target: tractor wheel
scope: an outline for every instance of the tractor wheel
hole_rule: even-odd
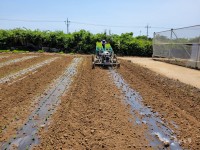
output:
[[[95,64],[96,63],[92,62],[92,69],[95,69]]]
[[[118,63],[117,68],[120,68],[120,64],[119,65]]]
[[[92,55],[92,62],[94,62],[94,55]]]

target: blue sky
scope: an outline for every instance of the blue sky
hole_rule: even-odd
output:
[[[153,37],[152,36],[154,31],[155,32],[166,30],[171,28],[175,28],[194,25],[200,24],[200,0],[0,0],[0,28],[5,29],[12,29],[18,27],[24,27],[29,29],[52,30],[62,30],[66,33],[66,26],[64,22],[68,17],[71,23],[69,28],[70,32],[76,31],[83,29],[96,33],[111,30],[112,33],[119,34],[125,32],[133,32],[135,36],[142,34],[142,35],[146,35],[146,29],[145,27],[148,23],[151,27],[149,30],[149,36]],[[11,21],[1,20],[3,19],[30,20],[35,20],[64,21],[62,22],[29,22]],[[79,22],[93,24],[97,24],[110,25],[108,26],[95,26],[84,24],[77,24],[72,22]],[[126,26],[124,27],[112,27],[114,26]]]

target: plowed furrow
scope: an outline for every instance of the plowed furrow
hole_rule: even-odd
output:
[[[200,98],[200,94],[198,89],[191,87],[178,81],[173,80],[159,75],[147,69],[126,61],[121,61],[122,64],[120,69],[118,71],[129,84],[135,90],[140,93],[146,106],[150,106],[155,112],[159,112],[161,119],[164,123],[168,123],[168,126],[173,129],[177,137],[176,141],[180,143],[183,148],[188,149],[198,149],[200,142],[199,136],[200,128],[199,118],[200,114],[200,107],[199,103]]]
[[[50,63],[49,64],[39,68],[38,69],[36,73],[32,74],[32,72],[28,73],[28,77],[21,80],[12,84],[2,84],[0,88],[1,88],[0,101],[0,132],[0,142],[7,141],[12,136],[10,135],[15,136],[15,134],[17,130],[25,121],[28,115],[35,106],[37,102],[33,103],[36,97],[43,93],[45,90],[53,81],[55,79],[62,74],[66,66],[71,62],[71,58],[65,56],[61,56],[61,57]]]
[[[52,58],[52,56],[40,55],[38,56],[37,55],[33,56],[35,58],[33,58],[22,61],[20,61],[13,63],[10,64],[2,67],[0,69],[0,78],[3,78],[11,74],[13,74],[19,71],[34,65],[38,63],[47,59]],[[33,57],[31,56],[25,56],[29,58],[29,57]]]
[[[72,87],[70,89],[62,99],[62,101],[57,111],[53,116],[50,126],[48,127],[48,131],[42,131],[41,136],[41,145],[35,149],[39,149],[90,149],[131,149],[137,148],[146,149],[150,148],[148,142],[145,138],[144,133],[146,125],[134,126],[131,121],[131,116],[129,113],[129,109],[122,103],[121,98],[121,94],[119,90],[118,90],[109,76],[108,71],[109,70],[105,70],[97,68],[94,70],[91,69],[91,61],[88,57],[83,63],[79,69],[79,72]]]
[[[30,59],[37,57],[38,56],[24,56],[24,57],[16,59],[14,59],[9,61],[3,62],[5,63],[0,63],[0,68],[5,66],[19,62],[20,62]]]
[[[44,66],[56,60],[58,57],[53,57],[55,58],[48,59],[44,61],[29,67],[29,68],[24,69],[12,74],[10,74],[7,76],[3,78],[0,78],[0,83],[5,83],[18,78],[19,77],[24,75],[30,72],[32,72],[38,69],[39,68]]]

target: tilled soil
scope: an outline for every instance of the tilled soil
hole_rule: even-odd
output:
[[[150,146],[151,138],[147,124],[143,123],[137,125],[137,117],[141,116],[136,114],[132,115],[130,105],[125,104],[123,92],[117,88],[108,69],[102,69],[97,67],[92,71],[91,61],[91,57],[83,56],[83,61],[78,68],[78,72],[74,78],[72,85],[61,98],[61,102],[58,106],[57,110],[50,118],[48,128],[40,127],[39,135],[40,139],[40,144],[33,149],[108,149],[149,149],[156,148]],[[164,126],[170,127],[175,133],[178,141],[184,149],[198,149],[200,145],[200,90],[174,80],[166,78],[138,65],[122,60],[121,67],[117,70],[129,85],[133,89],[140,94],[146,107],[151,108],[153,112],[158,112]],[[0,148],[1,142],[6,141],[12,137],[14,138],[18,129],[23,125],[30,114],[37,104],[37,96],[41,95],[49,86],[58,77],[62,74],[66,67],[72,60],[72,56],[49,54],[39,54],[39,56],[46,57],[60,57],[49,64],[40,68],[35,72],[26,74],[26,77],[11,84],[9,83],[0,84],[0,137]],[[24,68],[23,62],[19,67]]]
[[[181,62],[169,59],[171,60],[167,59],[166,62],[164,58],[150,58],[132,57],[120,57],[120,59],[123,59],[131,61],[135,64],[137,64],[149,69],[157,73],[167,77],[171,79],[179,80],[179,81],[184,83],[195,87],[200,89],[200,71],[195,69],[185,68],[187,67],[178,66],[178,62],[179,63]],[[170,64],[174,61],[174,62],[177,65]]]
[[[91,69],[91,60],[87,58],[82,64],[79,68],[79,72],[75,79],[75,81],[68,92],[62,97],[62,101],[56,113],[53,115],[51,123],[47,131],[42,130],[41,134],[41,145],[34,149],[101,149],[151,149],[147,140],[145,137],[146,125],[134,126],[130,120],[131,116],[129,113],[130,110],[123,104],[121,94],[114,84],[110,78],[108,74],[108,70],[97,68],[94,70]]]
[[[40,56],[33,58],[23,61],[22,61],[8,65],[5,66],[0,68],[0,78],[5,77],[6,75],[14,73],[25,68],[29,68],[28,67],[38,63],[42,61],[52,57],[53,56],[44,55],[40,55]],[[29,55],[23,55],[23,57],[27,56],[31,56]],[[36,56],[38,55],[34,55],[32,56]]]
[[[0,132],[0,142],[5,141],[9,139],[11,135],[14,136],[16,132],[17,128],[18,128],[24,123],[27,118],[28,114],[32,113],[31,112],[31,105],[33,102],[35,97],[40,95],[49,86],[52,81],[61,75],[68,64],[71,62],[72,58],[64,56],[59,56],[61,57],[57,59],[48,65],[46,65],[38,69],[34,74],[30,73],[29,72],[28,77],[16,82],[12,84],[7,83],[5,84],[0,85],[1,92],[0,97],[0,104],[1,102],[0,109]],[[42,56],[45,57],[47,56]]]
[[[151,106],[155,111],[160,113],[161,117],[164,122],[168,122],[170,127],[174,130],[177,135],[177,139],[181,144],[184,147],[182,148],[197,149],[200,147],[200,115],[200,90],[187,85],[175,80],[169,79],[163,76],[157,74],[147,69],[132,63],[121,60],[121,67],[118,71],[131,86],[134,89],[139,92],[142,97],[144,102],[147,106]]]
[[[12,59],[21,58],[25,56],[27,54],[21,54],[7,53],[0,53],[0,63],[2,63],[8,61]]]

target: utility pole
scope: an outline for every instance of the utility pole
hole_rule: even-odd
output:
[[[105,29],[104,32],[104,34],[108,35],[107,34],[107,29]]]
[[[111,35],[111,30],[109,28],[109,35]]]
[[[152,28],[147,24],[148,25],[144,27],[147,28],[147,39],[148,37],[148,32],[149,28]]]
[[[69,32],[69,28],[70,20],[69,22],[68,17],[66,22],[65,20],[65,23],[67,27],[67,35]]]
[[[26,47],[28,45],[27,38],[23,37],[25,38]],[[27,32],[28,30],[26,27],[23,27]]]
[[[140,31],[140,37],[141,35],[141,29]]]

